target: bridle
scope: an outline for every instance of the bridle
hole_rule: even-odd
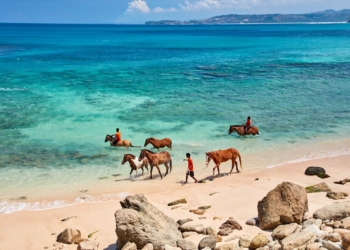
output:
[[[209,161],[212,159],[210,158],[209,157],[206,153],[206,166],[210,165],[209,164]]]

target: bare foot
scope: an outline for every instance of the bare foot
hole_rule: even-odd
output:
[[[199,182],[197,181],[196,179],[195,183]]]

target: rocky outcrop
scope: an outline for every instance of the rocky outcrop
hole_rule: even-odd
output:
[[[152,243],[155,250],[161,250],[163,246],[167,245],[175,247],[177,246],[177,240],[183,238],[179,230],[178,232],[177,225],[173,219],[167,216],[147,201],[147,200],[143,194],[138,194],[133,196],[128,196],[121,202],[122,209],[117,210],[115,214],[117,241],[117,246],[120,250],[128,241],[135,243],[138,249],[142,249],[147,243]]]
[[[304,213],[308,210],[308,202],[307,195],[303,187],[289,182],[284,182],[278,185],[275,189],[271,190],[262,200],[258,202],[258,215],[259,227],[262,229],[273,229],[280,225],[285,224],[293,223],[294,222],[299,224],[302,222]]]
[[[319,209],[314,212],[313,217],[317,219],[326,220],[341,220],[345,218],[350,216],[350,201],[345,201],[347,202],[342,202],[329,205]]]
[[[72,244],[79,240],[81,237],[81,232],[78,230],[70,228],[68,228],[66,229],[58,235],[56,240],[61,243],[68,244]]]

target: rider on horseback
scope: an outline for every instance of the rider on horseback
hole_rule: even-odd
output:
[[[116,144],[121,140],[121,131],[120,133],[119,128],[116,128],[116,132],[115,137],[113,143]]]
[[[251,126],[252,122],[252,121],[249,115],[247,118],[246,124],[245,122],[244,127],[245,132],[246,134]]]

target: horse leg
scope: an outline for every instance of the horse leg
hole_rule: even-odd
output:
[[[229,174],[230,175],[231,175],[234,168],[234,161],[232,159],[232,165],[231,170]]]
[[[136,171],[135,178],[139,177],[138,176],[138,168],[136,166]]]
[[[152,175],[153,169],[154,166],[152,164],[150,167],[150,179],[152,179]]]
[[[133,171],[133,168],[131,168],[130,177],[131,179],[131,175]]]
[[[144,169],[142,165],[141,167],[142,171],[142,175],[144,175]]]
[[[236,160],[235,163],[237,172],[240,172],[238,168],[238,162]]]
[[[161,177],[162,180],[163,177],[160,170],[159,165],[156,165],[156,166]]]
[[[166,170],[165,177],[168,173],[169,167],[167,162],[164,163],[164,164],[166,168]]]
[[[218,177],[220,177],[220,173],[219,164],[217,165],[218,173]]]

